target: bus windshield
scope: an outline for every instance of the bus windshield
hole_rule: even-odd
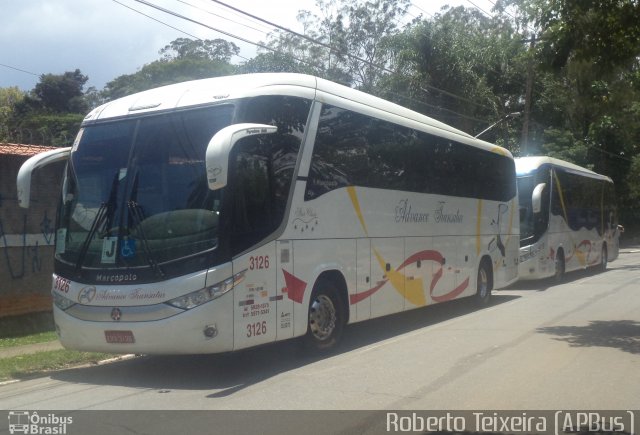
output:
[[[64,181],[57,231],[56,259],[79,268],[86,267],[98,268],[155,265],[215,248],[218,240],[218,225],[222,191],[210,191],[207,186],[204,156],[209,141],[217,131],[231,124],[234,108],[231,104],[216,106],[113,121],[85,126],[72,152]]]
[[[534,176],[532,175],[519,177],[517,179],[518,196],[520,211],[520,228],[521,240],[530,239],[534,234],[534,225],[532,207],[532,193],[535,186],[534,183]]]
[[[551,185],[550,169],[547,167],[541,167],[532,173],[523,175],[517,177],[517,182],[520,212],[520,243],[521,247],[534,243],[542,236],[547,229],[549,224],[549,208]],[[532,195],[536,186],[542,183],[546,183],[541,195],[541,209],[539,213],[533,213]]]

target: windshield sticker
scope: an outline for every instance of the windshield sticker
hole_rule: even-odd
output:
[[[116,250],[118,238],[116,237],[107,237],[103,239],[102,255],[101,258],[101,262],[105,264],[114,264],[116,259]]]
[[[135,239],[125,239],[121,241],[120,253],[123,258],[131,258],[135,256],[136,254],[136,248]]]

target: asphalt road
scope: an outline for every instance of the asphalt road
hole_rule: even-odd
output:
[[[327,357],[315,357],[303,354],[295,342],[285,342],[227,355],[160,357],[141,357],[104,365],[66,370],[43,377],[0,386],[0,409],[55,410],[422,410],[527,409],[640,409],[640,249],[625,249],[605,273],[578,272],[569,275],[565,283],[557,285],[546,281],[518,284],[509,289],[494,292],[493,304],[478,310],[462,300],[349,326],[338,351]]]

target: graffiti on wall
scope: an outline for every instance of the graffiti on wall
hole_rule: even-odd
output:
[[[28,273],[36,274],[42,271],[42,259],[40,249],[41,246],[51,246],[54,242],[54,229],[52,220],[49,217],[46,210],[40,220],[40,233],[36,234],[29,234],[27,231],[28,218],[25,212],[22,217],[22,230],[17,234],[11,234],[6,232],[5,222],[0,217],[0,247],[5,268],[9,277],[13,280],[23,279]]]

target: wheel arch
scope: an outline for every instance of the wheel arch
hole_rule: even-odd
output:
[[[325,280],[332,283],[337,290],[341,302],[343,307],[345,318],[345,324],[349,323],[350,313],[348,290],[346,279],[341,271],[336,269],[328,269],[330,270],[325,270],[320,273],[315,280],[313,288],[315,288],[318,282]]]

